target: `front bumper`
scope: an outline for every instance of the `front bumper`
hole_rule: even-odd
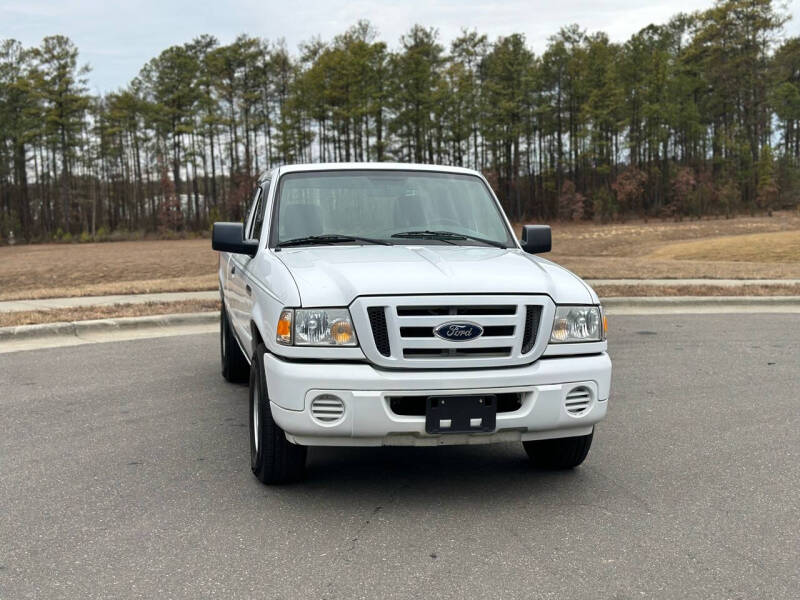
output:
[[[578,436],[590,433],[594,424],[603,419],[607,411],[611,374],[611,361],[605,352],[596,355],[543,358],[530,365],[503,369],[412,371],[379,370],[367,364],[288,362],[270,354],[265,355],[264,362],[273,418],[285,432],[289,440],[302,445],[359,446],[473,444]],[[399,416],[390,409],[388,397],[400,395],[409,396],[520,393],[521,406],[512,412],[498,412],[495,433],[462,433],[431,435],[425,432],[425,416]],[[324,395],[340,398],[344,406],[344,415],[334,422],[321,422],[311,414],[312,400]],[[577,415],[568,413],[565,405],[566,395],[577,387],[588,388],[591,397],[587,408]]]

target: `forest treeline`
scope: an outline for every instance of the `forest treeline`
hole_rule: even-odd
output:
[[[725,0],[702,12],[677,15],[665,24],[647,26],[623,43],[612,43],[606,34],[568,26],[552,35],[542,55],[532,52],[521,33],[492,40],[471,30],[444,45],[435,29],[415,25],[393,48],[379,38],[369,22],[360,22],[328,42],[313,38],[292,54],[284,43],[243,35],[227,46],[208,35],[168,48],[147,63],[126,88],[96,97],[87,90],[88,67],[79,63],[77,47],[66,37],[57,34],[28,49],[15,40],[0,40],[0,240],[15,232],[17,239],[101,238],[113,231],[204,230],[213,219],[240,219],[260,173],[283,163],[320,161],[400,161],[460,165],[478,169],[488,177],[512,219],[616,219],[630,215],[688,217],[797,207],[800,199],[800,38],[784,38],[785,14],[771,0]]]

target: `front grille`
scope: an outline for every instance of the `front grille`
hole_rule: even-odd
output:
[[[434,338],[433,327],[400,327],[400,336],[403,338]],[[514,334],[515,327],[511,325],[509,326],[487,326],[483,328],[483,337],[510,336]]]
[[[516,306],[510,305],[508,306],[400,306],[396,307],[398,316],[435,316],[439,315],[460,316],[503,315],[512,315],[516,313]]]
[[[388,368],[431,369],[502,367],[530,363],[544,351],[547,336],[540,331],[543,323],[552,322],[555,306],[547,295],[468,295],[359,297],[351,304],[351,311],[364,353],[372,363]],[[477,325],[483,330],[478,337],[458,340],[442,338],[434,334],[435,330],[448,323]]]
[[[542,307],[540,306],[526,306],[526,315],[523,340],[522,345],[522,353],[526,354],[531,351],[536,340],[536,336],[538,331]]]
[[[490,357],[509,356],[511,352],[511,347],[501,347],[497,348],[446,348],[438,349],[416,348],[408,348],[403,351],[404,357],[431,358],[441,358],[462,357],[466,356],[475,357]]]
[[[368,313],[372,331],[376,346],[379,352],[385,356],[390,356],[390,345],[386,321],[385,311],[385,307],[369,307]]]

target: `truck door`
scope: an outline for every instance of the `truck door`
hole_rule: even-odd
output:
[[[250,268],[259,255],[253,258],[245,255],[232,255],[230,261],[228,272],[232,300],[236,305],[232,319],[237,336],[245,350],[249,353],[251,346],[250,316],[253,304],[253,287],[251,280]],[[261,185],[256,191],[246,225],[244,234],[246,239],[259,240],[264,219],[265,199]]]

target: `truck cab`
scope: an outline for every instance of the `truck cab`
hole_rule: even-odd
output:
[[[464,168],[386,163],[342,163],[281,166],[257,186],[245,223],[214,223],[211,246],[219,252],[221,374],[230,382],[249,382],[251,469],[264,484],[293,482],[303,478],[307,446],[354,446],[476,444],[520,441],[535,467],[553,469],[574,468],[584,460],[592,443],[595,424],[606,416],[612,367],[607,352],[605,316],[596,293],[573,273],[540,256],[551,249],[550,227],[526,224],[519,241],[490,186],[480,173]]]

